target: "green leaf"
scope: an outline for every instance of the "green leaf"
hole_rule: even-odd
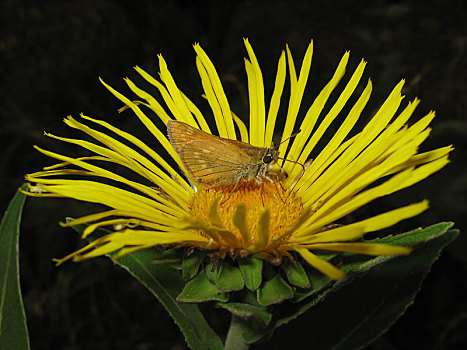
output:
[[[167,266],[150,263],[161,254],[154,249],[145,249],[122,257],[117,260],[112,259],[119,265],[125,269],[152,293],[163,305],[180,328],[184,335],[188,345],[193,349],[200,349],[219,350],[223,348],[222,341],[210,327],[196,304],[190,304],[176,301],[176,299],[185,286],[180,274],[177,270]],[[73,228],[80,233],[84,230],[85,225],[78,225]]]
[[[283,280],[278,272],[272,279],[265,282],[263,284],[257,291],[257,299],[260,305],[267,306],[267,305],[276,304],[293,297],[294,293],[293,289]]]
[[[177,269],[180,270],[182,269],[183,257],[184,253],[183,249],[169,249],[164,251],[161,255],[157,256],[151,260],[152,263],[160,265],[167,265]]]
[[[249,256],[251,257],[237,259],[239,267],[242,273],[245,284],[247,288],[253,291],[257,290],[261,284],[262,280],[262,274],[263,260]]]
[[[343,280],[336,283],[330,288],[307,299],[293,307],[277,309],[278,316],[271,327],[276,327],[288,322],[309,309],[301,321],[307,324],[314,324],[319,323],[319,328],[310,327],[308,339],[313,340],[313,349],[356,349],[366,345],[386,331],[405,311],[412,303],[424,279],[443,248],[455,239],[458,233],[454,230],[444,232],[450,225],[440,225],[427,228],[430,234],[416,230],[414,234],[424,236],[426,241],[418,245],[410,255],[387,258],[372,264],[363,264],[357,273],[352,273]],[[303,336],[294,329],[289,327],[287,331],[288,336]],[[281,339],[279,334],[276,339]]]
[[[405,233],[393,236],[394,235],[387,236],[383,238],[379,238],[365,242],[383,243],[395,245],[410,246],[415,246],[445,233],[449,228],[453,226],[453,222],[442,222],[423,229],[419,228]],[[340,255],[343,259],[342,263],[343,263],[342,269],[347,273],[353,271],[365,271],[368,266],[371,267],[379,264],[395,257],[391,256],[369,256],[352,253],[344,253]]]
[[[202,270],[196,277],[189,282],[187,284],[181,293],[178,295],[177,300],[184,302],[194,302],[217,301],[221,301],[226,302],[229,298],[229,293],[220,292],[215,285],[210,282]]]
[[[255,318],[249,318],[245,319],[241,319],[241,323],[239,325],[240,332],[242,336],[246,343],[251,343],[249,344],[255,343],[264,338],[267,337],[270,332],[263,322],[259,321]]]
[[[262,322],[253,317],[243,318],[232,313],[232,319],[225,343],[225,350],[245,350],[249,348],[249,344],[255,343],[261,340],[266,340],[272,334]]]
[[[397,245],[412,245],[420,243],[444,233],[453,226],[453,222],[443,222],[424,228],[418,228],[414,230],[404,233],[393,236],[389,236],[382,238],[373,240],[368,242],[381,243],[385,243]]]
[[[196,276],[198,273],[199,267],[206,255],[205,251],[196,250],[190,255],[186,255],[186,252],[183,258],[182,269],[182,278],[185,280],[189,280]]]
[[[237,267],[235,267],[226,261],[221,265],[219,275],[216,282],[216,286],[219,291],[227,292],[228,291],[236,291],[244,289],[244,283],[242,275],[240,269]]]
[[[30,347],[25,313],[20,290],[19,275],[19,252],[18,248],[19,236],[19,228],[22,210],[26,196],[18,191],[11,202],[3,217],[0,228],[0,349],[29,349]]]
[[[382,243],[398,245],[413,246],[444,233],[448,229],[453,226],[453,222],[442,222],[423,229],[419,228],[408,232],[396,235],[392,235],[382,238],[365,241],[371,243]],[[340,256],[342,260],[342,269],[347,273],[354,271],[364,270],[366,265],[370,266],[385,262],[394,257],[377,256],[377,257],[358,254],[356,253],[342,253]],[[320,273],[316,273],[312,271],[308,273],[312,288],[298,291],[294,294],[293,302],[300,302],[309,297],[317,297],[328,288],[333,285],[333,281],[326,276]],[[335,253],[319,257],[328,260],[336,255]]]
[[[260,321],[265,325],[268,325],[271,320],[272,316],[271,312],[268,307],[262,306],[258,306],[245,303],[233,302],[227,303],[218,303],[217,305],[229,311],[233,314],[242,318],[246,318],[253,317]]]
[[[293,263],[288,261],[282,264],[281,266],[285,273],[290,284],[302,288],[306,288],[310,287],[310,281],[302,265],[298,262]]]

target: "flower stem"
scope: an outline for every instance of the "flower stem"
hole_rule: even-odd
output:
[[[247,350],[251,344],[246,343],[241,333],[243,321],[240,317],[232,314],[231,322],[229,330],[225,341],[224,350]]]

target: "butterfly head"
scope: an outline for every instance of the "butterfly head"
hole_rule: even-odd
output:
[[[279,158],[279,152],[278,148],[274,147],[270,147],[272,148],[266,148],[264,154],[263,154],[261,159],[264,165],[271,166],[272,166],[276,163]]]
[[[269,168],[273,168],[271,167],[280,159],[282,159],[287,160],[279,157],[279,146],[283,143],[293,138],[301,132],[301,128],[299,130],[295,132],[290,136],[284,140],[278,145],[274,147],[274,143],[272,143],[270,148],[266,148],[264,153],[261,158],[262,161],[264,165],[269,166]]]

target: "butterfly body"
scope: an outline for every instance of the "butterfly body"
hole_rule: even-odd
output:
[[[269,148],[256,147],[244,142],[222,138],[205,132],[179,121],[170,120],[167,125],[169,139],[174,149],[178,153],[185,168],[194,181],[205,187],[225,186],[255,179],[260,184],[266,179],[272,181],[268,174],[279,157],[278,149],[273,146]]]

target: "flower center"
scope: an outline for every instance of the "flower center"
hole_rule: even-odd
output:
[[[268,250],[268,246],[261,246],[255,243],[260,240],[261,230],[260,218],[264,213],[264,208],[269,209],[268,238],[268,243],[281,235],[293,226],[300,216],[303,210],[302,199],[289,189],[283,188],[281,183],[266,181],[260,184],[254,179],[247,182],[243,181],[239,183],[199,191],[193,196],[189,206],[190,215],[200,218],[211,225],[215,225],[210,216],[211,208],[216,198],[220,198],[217,209],[218,217],[222,222],[223,227],[237,237],[239,245],[230,248],[227,244],[215,247],[228,250],[247,250],[251,253]],[[249,237],[245,239],[245,232],[241,233],[238,226],[238,222],[234,223],[234,215],[240,204],[244,204],[247,210],[245,221]]]

